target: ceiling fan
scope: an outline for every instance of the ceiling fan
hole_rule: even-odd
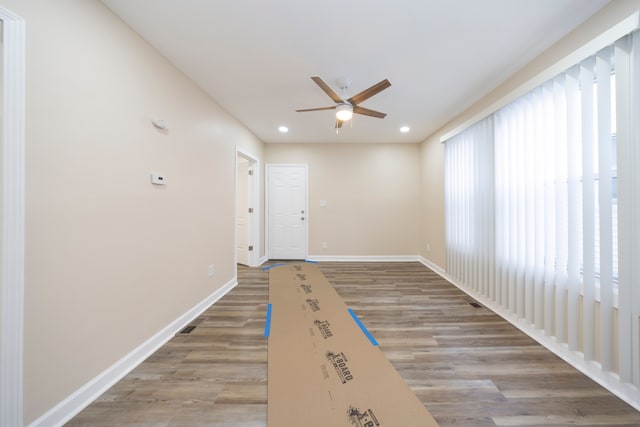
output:
[[[387,114],[359,106],[360,103],[370,98],[391,86],[391,83],[386,79],[345,100],[339,96],[319,77],[315,76],[310,78],[337,104],[335,106],[321,107],[306,109],[299,109],[295,112],[305,112],[336,109],[336,129],[340,128],[344,122],[351,119],[353,114],[359,114],[377,118],[384,118]],[[338,81],[344,95],[351,83],[351,80],[346,78]]]

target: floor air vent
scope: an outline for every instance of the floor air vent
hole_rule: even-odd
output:
[[[482,306],[482,305],[476,302],[470,302],[469,304],[474,307],[477,308],[481,308]]]
[[[189,334],[197,327],[195,326],[188,326],[184,328],[184,329],[180,331],[180,334]]]

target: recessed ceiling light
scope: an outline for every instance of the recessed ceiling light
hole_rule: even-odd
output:
[[[410,131],[410,127],[408,126],[403,126],[400,128],[400,132],[404,133],[408,133]]]
[[[283,126],[279,126],[278,130],[282,133],[287,133],[289,129],[287,128],[289,127]]]

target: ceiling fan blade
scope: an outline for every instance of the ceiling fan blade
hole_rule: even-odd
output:
[[[391,83],[386,79],[382,81],[359,93],[348,99],[347,101],[354,106],[375,95],[387,88],[391,86]]]
[[[319,77],[315,76],[310,78],[336,103],[343,103],[343,100]]]
[[[336,109],[337,106],[332,106],[330,107],[321,107],[305,109],[300,109],[294,111],[298,112],[305,112],[314,111],[329,110]]]
[[[379,118],[385,118],[387,114],[376,111],[359,106],[354,106],[353,111],[353,113]]]

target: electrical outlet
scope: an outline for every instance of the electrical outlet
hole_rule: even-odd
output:
[[[426,251],[429,252],[430,250],[430,245],[428,242],[426,245]]]
[[[322,242],[321,245],[323,249],[327,249],[328,245],[327,246],[327,242]]]
[[[211,277],[214,275],[214,265],[209,265],[208,268],[208,276]]]

